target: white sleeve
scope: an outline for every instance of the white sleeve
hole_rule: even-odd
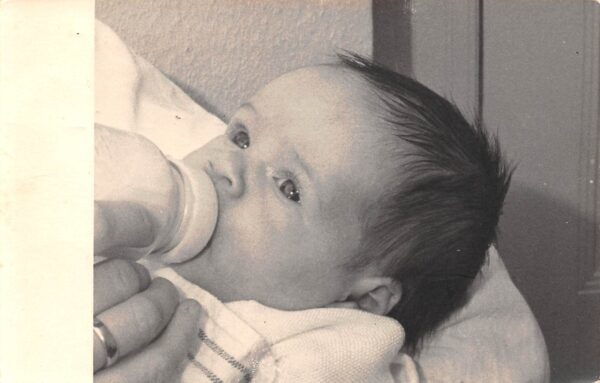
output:
[[[108,27],[96,20],[95,69],[95,122],[110,127],[132,131],[144,135],[152,141],[164,152],[176,158],[180,158],[224,132],[226,127],[225,123],[196,103],[175,84],[148,62],[131,51],[119,37]]]

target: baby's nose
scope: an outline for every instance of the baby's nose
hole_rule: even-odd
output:
[[[228,155],[217,158],[209,159],[207,165],[207,172],[211,177],[220,195],[224,194],[231,198],[238,198],[242,196],[244,192],[245,186],[243,174],[243,165],[240,156],[233,153],[228,154]]]
[[[241,151],[238,147],[227,142],[214,142],[218,145],[212,145],[209,142],[209,152],[206,157],[206,171],[212,179],[220,198],[225,197],[234,198],[238,198],[242,196],[245,190],[245,162]]]

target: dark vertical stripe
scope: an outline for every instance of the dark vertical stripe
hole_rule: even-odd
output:
[[[400,73],[410,76],[412,75],[412,66],[411,21],[411,13],[412,11],[411,0],[372,0],[372,7],[373,35],[373,56],[375,60],[387,67]]]
[[[221,379],[205,366],[201,363],[195,359],[194,355],[190,353],[187,354],[188,358],[192,364],[193,365],[202,371],[209,380],[213,383],[224,383]]]
[[[216,354],[222,358],[226,361],[233,367],[237,369],[244,374],[246,380],[250,381],[253,376],[253,371],[245,366],[222,348],[218,344],[208,337],[208,335],[201,329],[199,329],[198,336],[201,341],[205,344]]]
[[[477,75],[478,77],[478,100],[476,116],[477,120],[483,123],[484,90],[484,0],[479,0],[478,5],[478,71]]]

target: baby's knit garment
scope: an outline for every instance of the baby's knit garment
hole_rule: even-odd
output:
[[[194,299],[201,304],[203,311],[197,331],[197,340],[193,350],[188,353],[188,359],[181,367],[181,382],[189,383],[212,382],[352,382],[418,382],[416,366],[410,357],[397,358],[404,339],[404,329],[393,319],[357,310],[334,308],[322,308],[297,311],[283,311],[267,307],[254,301],[239,301],[225,304],[204,290],[186,280],[169,268],[164,268],[157,271],[155,275],[168,279],[178,288],[182,296]]]

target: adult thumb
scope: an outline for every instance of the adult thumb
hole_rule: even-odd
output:
[[[94,255],[105,257],[122,257],[135,260],[140,258],[146,254],[148,247],[152,245],[157,231],[156,226],[147,210],[140,205],[132,202],[112,201],[94,201]]]

